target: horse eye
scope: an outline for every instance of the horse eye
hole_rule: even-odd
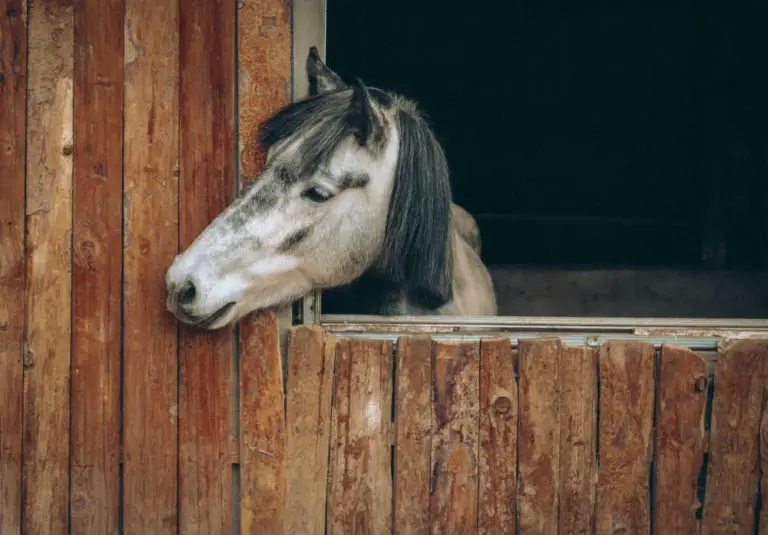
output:
[[[314,186],[302,192],[302,197],[306,198],[313,202],[320,203],[326,202],[334,196],[331,193],[324,189],[320,188],[316,186]]]

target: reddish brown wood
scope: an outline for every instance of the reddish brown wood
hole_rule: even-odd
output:
[[[702,535],[723,534],[753,534],[758,484],[759,439],[760,425],[764,403],[765,362],[768,357],[768,342],[752,340],[735,340],[725,343],[720,349],[714,372],[714,395],[711,418],[709,456],[706,490],[701,527]]]
[[[22,365],[25,295],[25,266],[24,255],[26,82],[27,37],[26,32],[26,2],[22,0],[0,0],[0,72],[2,76],[0,83],[0,534],[21,535],[22,423],[23,373]]]
[[[692,350],[672,344],[662,346],[659,363],[654,472],[654,533],[660,535],[669,533],[698,535],[700,528],[699,521],[696,516],[700,505],[697,496],[698,479],[704,457],[704,423],[707,394],[707,371],[705,361]]]
[[[166,292],[163,275],[178,251],[178,0],[126,0],[125,59],[124,176],[124,271],[123,440],[124,472],[123,517],[125,533],[177,534],[178,371],[177,323],[165,307]]]
[[[430,463],[432,444],[431,437],[432,423],[432,341],[427,335],[401,337],[398,341],[396,363],[397,369],[396,382],[395,435],[394,514],[394,525],[396,534],[411,534],[426,533],[429,526]]]
[[[481,343],[480,382],[480,433],[479,480],[479,534],[515,533],[515,515],[517,468],[518,391],[512,356],[511,342],[509,338],[483,339]]]
[[[286,422],[285,505],[283,521],[283,533],[287,535],[323,535],[325,531],[326,495],[328,475],[328,457],[330,442],[331,408],[336,342],[332,335],[324,335],[323,329],[317,325],[297,326],[290,334],[286,396]]]
[[[519,529],[525,533],[542,534],[556,534],[558,527],[556,518],[559,504],[559,456],[560,366],[562,343],[555,339],[527,340],[520,340],[518,357],[519,367],[519,405],[517,509]]]
[[[71,482],[71,533],[117,533],[119,492],[119,440],[121,321],[122,222],[123,48],[124,13],[122,0],[82,0],[76,4],[75,15],[74,169],[73,294],[73,312],[71,397],[72,439]]]
[[[763,411],[761,419],[759,443],[760,466],[761,482],[760,480],[761,500],[761,506],[758,527],[758,531],[759,535],[768,535],[768,381],[764,381],[763,402]],[[763,359],[765,360],[763,369],[764,377],[768,380],[768,355],[764,355]]]
[[[74,50],[72,2],[34,3],[29,5],[29,23],[26,214],[27,220],[26,264],[27,276],[24,375],[23,518],[24,532],[38,534],[66,532],[68,524],[70,441],[69,383],[71,344],[71,249],[73,142],[73,70]]]
[[[596,460],[597,430],[597,352],[594,348],[565,346],[562,350],[562,357],[560,365],[561,388],[560,411],[560,479],[559,534],[590,534],[594,532],[595,499],[597,471]]]
[[[650,534],[649,478],[651,438],[653,423],[655,352],[652,343],[632,341],[608,341],[601,346],[599,352],[600,393],[599,405],[600,423],[598,445],[600,456],[596,512],[596,533],[601,534],[629,533]]]
[[[328,492],[327,527],[329,535],[348,533],[388,533],[392,526],[391,461],[390,447],[392,386],[392,343],[387,340],[339,340],[337,345],[331,435],[330,468]]]
[[[479,427],[479,341],[456,343],[436,342],[433,354],[433,431],[431,467],[432,477],[430,499],[430,530],[432,534],[455,533],[471,534],[477,533]]]

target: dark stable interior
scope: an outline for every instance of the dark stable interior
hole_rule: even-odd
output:
[[[768,3],[763,0],[637,0],[618,2],[603,0],[523,0],[485,5],[431,0],[393,0],[383,3],[348,0],[328,0],[326,57],[328,64],[348,81],[357,76],[370,85],[403,93],[419,102],[445,149],[451,169],[454,199],[477,218],[483,240],[483,256],[486,263],[536,267],[561,266],[704,268],[765,268],[768,198]]]

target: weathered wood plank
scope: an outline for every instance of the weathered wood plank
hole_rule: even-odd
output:
[[[477,532],[479,430],[479,341],[453,343],[436,341],[433,354],[433,431],[431,465],[432,477],[430,499],[430,530],[432,534],[455,533],[469,534]]]
[[[512,355],[511,341],[507,337],[481,340],[480,383],[480,432],[478,533],[490,535],[515,532],[515,515],[517,472],[518,391]]]
[[[387,340],[340,340],[337,344],[331,436],[327,526],[329,535],[348,533],[387,533],[392,529],[391,452],[390,447],[392,387],[392,343]]]
[[[235,3],[227,0],[188,0],[179,11],[180,123],[179,241],[181,250],[186,249],[210,222],[231,202],[234,195],[234,146],[235,80],[234,43]],[[182,325],[180,347],[179,467],[180,533],[230,533],[232,504],[232,471],[228,455],[233,433],[232,395],[233,381],[233,328],[228,327],[212,331],[203,331]]]
[[[0,0],[0,238],[0,533],[11,535],[21,534],[22,431],[23,367],[22,363],[23,349],[25,292],[24,222],[25,210],[25,150],[27,58],[26,0]]]
[[[702,535],[723,534],[753,534],[758,483],[758,440],[764,403],[763,397],[765,376],[764,372],[768,343],[754,340],[736,340],[723,345],[715,365],[714,380],[714,394],[710,430],[710,442],[706,489],[701,526]]]
[[[763,400],[763,409],[760,426],[759,442],[758,446],[759,450],[760,474],[761,474],[760,487],[761,502],[760,507],[760,515],[758,521],[758,535],[768,535],[768,351],[761,357],[764,361],[763,366],[764,381]]]
[[[72,533],[116,533],[118,529],[120,432],[119,428],[120,392],[122,229],[123,72],[124,16],[122,0],[83,0],[75,4],[74,180],[73,281],[73,312],[71,398],[72,439],[70,523]]]
[[[642,534],[650,534],[650,499],[649,495],[650,453],[653,423],[655,352],[653,345],[645,342],[627,341],[609,341],[600,346],[599,353],[600,393],[599,402],[600,424],[598,443],[600,455],[599,475],[597,485],[596,534],[613,534],[619,532]]]
[[[566,346],[562,350],[562,357],[560,365],[561,388],[560,409],[560,479],[559,534],[585,534],[594,532],[597,467],[596,462],[597,428],[597,352],[595,348]]]
[[[397,534],[427,534],[429,527],[429,505],[432,439],[432,341],[427,335],[399,337],[397,348],[396,368],[395,450],[394,497],[394,525]]]
[[[705,361],[692,350],[672,344],[662,346],[659,362],[657,413],[654,473],[654,533],[660,535],[669,533],[698,535],[700,528],[697,512],[700,506],[697,496],[697,487],[704,454],[704,423],[707,394],[707,371]]]
[[[247,339],[241,339],[243,351],[240,361],[240,423],[241,503],[240,507],[242,534],[276,534],[281,532],[285,483],[284,471],[286,456],[286,441],[282,362],[279,346],[277,318],[273,312],[265,311],[242,320],[251,324],[250,334]]]
[[[71,347],[71,247],[73,147],[73,76],[74,46],[72,1],[52,3],[33,3],[29,5],[28,95],[27,110],[27,175],[26,190],[27,248],[26,339],[24,387],[23,522],[25,532],[39,534],[66,532],[68,524],[70,442],[69,382]]]
[[[556,519],[559,503],[559,454],[560,368],[562,348],[561,341],[554,339],[520,340],[518,352],[519,384],[518,464],[517,505],[518,524],[521,532],[536,534],[556,534],[558,527]]]
[[[330,443],[331,415],[331,397],[333,384],[336,341],[332,335],[325,335],[319,326],[308,325],[296,327],[290,332],[286,394],[286,426],[285,505],[282,531],[287,535],[324,535],[325,529],[326,494],[328,477],[328,458]]]
[[[125,49],[124,190],[124,385],[123,393],[124,533],[176,534],[177,530],[178,375],[177,323],[165,307],[166,291],[163,276],[178,250],[178,0],[126,0]]]

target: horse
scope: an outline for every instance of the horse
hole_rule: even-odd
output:
[[[167,309],[183,323],[212,331],[227,326],[256,310],[285,307],[313,291],[323,290],[323,312],[378,315],[423,315],[496,316],[496,299],[489,271],[480,258],[479,233],[472,215],[453,203],[448,166],[443,149],[414,101],[394,92],[368,87],[358,78],[348,85],[322,61],[313,46],[306,61],[311,94],[277,111],[259,125],[259,141],[267,157],[261,173],[172,262],[165,275]]]

